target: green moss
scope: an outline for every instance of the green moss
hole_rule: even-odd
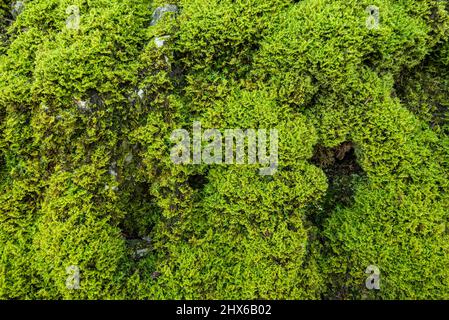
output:
[[[367,2],[359,0],[250,1],[184,0],[170,2],[179,11],[165,13],[157,23],[152,22],[156,7],[167,5],[165,1],[51,0],[28,0],[22,13],[12,20],[9,2],[0,2],[0,250],[0,299],[335,299],[448,299],[448,194],[449,143],[447,123],[449,44],[447,3],[412,0]],[[180,127],[190,131],[194,121],[200,121],[203,129],[277,129],[279,133],[279,164],[274,176],[259,176],[260,164],[230,165],[177,165],[170,160],[171,133]],[[368,290],[365,285],[367,266],[376,265],[381,271],[381,290]],[[66,28],[69,5],[79,6],[80,28]],[[379,7],[379,27],[366,27],[368,5]],[[75,268],[80,272],[80,289],[70,289],[66,282]],[[340,170],[338,165],[345,157],[345,145],[351,148],[350,169]]]

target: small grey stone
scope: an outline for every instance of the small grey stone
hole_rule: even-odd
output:
[[[145,242],[150,243],[151,243],[151,238],[147,236],[148,237],[144,237],[142,238]]]
[[[166,5],[156,8],[152,16],[152,20],[150,24],[152,26],[154,26],[162,17],[165,13],[170,12],[176,13],[178,12],[178,8],[176,5],[166,4]]]
[[[113,168],[112,167],[109,171],[109,174],[115,177],[117,177],[117,175],[118,175],[116,170]]]
[[[133,159],[133,155],[131,151],[126,155],[126,156],[124,160],[126,164],[127,164],[131,163]]]
[[[160,48],[161,47],[164,45],[166,40],[170,38],[170,36],[164,36],[162,37],[156,37],[154,41],[156,46],[156,47]]]
[[[137,94],[141,100],[142,99],[144,98],[144,90],[143,89],[139,89],[137,93]]]
[[[75,102],[77,105],[79,110],[83,112],[87,112],[91,110],[88,106],[88,102],[86,101],[79,100],[75,100]]]
[[[41,110],[42,110],[47,113],[49,110],[48,106],[47,106],[44,104],[41,105]]]
[[[114,160],[110,165],[109,170],[109,174],[115,178],[116,181],[118,176],[117,168],[117,164]]]
[[[108,190],[110,189],[115,192],[118,191],[118,187],[116,186],[111,187],[107,184],[105,184],[105,186],[104,190]]]
[[[22,13],[25,7],[25,5],[23,1],[15,1],[17,2],[13,2],[11,6],[12,10],[11,11],[12,16],[15,18]]]
[[[140,258],[146,255],[149,251],[149,249],[147,248],[143,248],[145,249],[138,249],[136,252],[136,256]]]

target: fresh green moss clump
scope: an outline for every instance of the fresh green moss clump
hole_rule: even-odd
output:
[[[16,12],[17,2],[0,1],[0,299],[449,299],[449,234],[447,230],[449,218],[449,115],[449,3],[441,1],[281,0],[182,0],[178,1],[28,0]],[[203,129],[277,129],[279,138],[277,171],[272,175],[259,175],[260,164],[175,164],[170,157],[173,129],[191,130],[194,122],[200,122]],[[373,265],[380,271],[380,290],[365,284]]]

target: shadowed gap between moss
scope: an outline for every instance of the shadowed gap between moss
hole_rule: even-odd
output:
[[[310,208],[310,221],[321,229],[326,218],[334,211],[337,206],[348,207],[352,206],[354,199],[354,186],[358,180],[364,176],[365,174],[357,162],[354,143],[350,141],[346,141],[338,146],[331,148],[325,147],[321,145],[316,145],[311,162],[323,170],[327,177],[329,186],[326,194],[321,200]]]

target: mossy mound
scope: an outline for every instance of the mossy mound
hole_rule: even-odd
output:
[[[0,299],[294,299],[449,299],[449,234],[446,228],[449,220],[449,119],[449,3],[443,1],[281,0],[183,0],[177,1],[27,0],[20,11],[11,12],[15,5],[8,1],[0,2],[0,259]],[[200,122],[203,129],[277,129],[279,138],[277,171],[272,175],[260,175],[261,164],[175,164],[170,157],[172,130],[183,128],[191,133],[193,122]],[[380,290],[371,290],[365,284],[369,265],[380,268]],[[72,288],[67,281],[79,269],[79,288]],[[366,23],[378,8],[377,26]]]

